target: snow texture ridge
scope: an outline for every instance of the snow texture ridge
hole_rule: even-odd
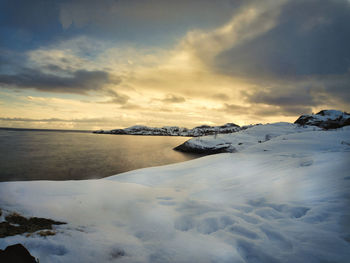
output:
[[[178,164],[142,169],[98,180],[71,181],[0,182],[0,207],[7,212],[16,211],[27,216],[39,216],[69,223],[55,227],[56,235],[44,237],[35,234],[29,237],[18,235],[0,239],[0,250],[13,243],[22,243],[41,263],[78,262],[220,262],[256,263],[293,262],[305,263],[328,262],[347,263],[350,257],[350,227],[349,223],[350,183],[350,127],[325,131],[315,127],[306,127],[285,123],[279,123],[254,127],[235,134],[231,142],[243,142],[234,154],[227,153],[208,156]],[[227,137],[216,136],[224,141]],[[266,141],[261,144],[255,140]]]

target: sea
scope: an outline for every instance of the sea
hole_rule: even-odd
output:
[[[16,129],[0,128],[0,181],[56,180],[73,180],[96,179],[106,177],[140,168],[165,165],[189,160],[200,157],[198,155],[173,151],[174,147],[189,139],[188,137],[159,136],[143,136],[123,135],[95,134],[85,131],[48,130]]]

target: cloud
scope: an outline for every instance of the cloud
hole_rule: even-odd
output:
[[[189,24],[205,25],[224,22],[232,13],[232,12],[242,1],[221,0],[220,5],[210,0],[193,0],[189,1],[183,0],[179,0],[175,2],[171,0],[160,0],[144,1],[132,0],[124,1],[102,0],[98,1],[90,0],[78,0],[74,1],[67,1],[60,4],[60,12],[59,19],[64,29],[68,29],[73,26],[78,28],[85,27],[99,28],[105,31],[114,32],[122,32],[122,28],[128,28],[129,32],[139,32],[141,28],[147,32],[151,31],[156,32],[166,29],[175,29],[179,27],[184,27]]]
[[[229,104],[225,103],[222,107],[217,109],[218,111],[236,115],[242,115],[254,117],[257,116],[282,116],[280,115],[289,116],[299,116],[303,114],[308,114],[312,112],[312,108],[308,106],[281,105],[275,105],[269,104],[265,105],[257,104],[252,104],[249,106],[244,106],[233,104]]]
[[[99,102],[97,103],[106,104],[119,104],[123,105],[127,103],[130,97],[126,95],[122,94],[119,93],[113,90],[109,89],[104,91],[109,97],[111,97],[110,99],[105,101]]]
[[[56,92],[55,97],[69,99],[76,102],[85,99],[78,96],[58,93],[89,94],[89,103],[72,103],[71,108],[78,109],[77,118],[84,116],[104,116],[105,112],[121,114],[131,125],[140,119],[154,123],[168,121],[170,115],[173,121],[186,122],[181,116],[187,115],[186,123],[199,122],[205,119],[220,124],[225,118],[238,123],[254,121],[258,118],[269,121],[274,118],[278,120],[285,116],[284,120],[303,113],[331,107],[349,111],[350,55],[349,1],[343,0],[277,0],[213,1],[209,0],[179,1],[162,0],[142,1],[125,1],[103,0],[97,1],[52,1],[60,14],[57,23],[61,28],[61,33],[54,32],[54,41],[49,43],[38,40],[34,49],[20,53],[3,53],[0,45],[0,86],[3,92],[14,95],[13,90],[28,90],[25,95],[42,96],[36,91],[47,91]],[[52,108],[52,100],[39,101],[25,101],[37,111],[51,107],[53,112],[33,116],[65,118],[63,111],[67,102],[56,103],[62,112]],[[19,113],[21,107],[13,107],[8,116],[32,116]],[[9,96],[2,109],[8,109],[12,101],[20,104],[19,100]],[[19,32],[22,27],[17,17],[16,27]],[[35,25],[28,25],[27,31],[33,32]],[[170,38],[164,42],[163,34]],[[202,111],[207,108],[205,116]]]
[[[121,104],[120,109],[129,110],[139,110],[146,109],[137,104],[128,103],[123,105],[122,106]]]
[[[186,101],[186,99],[184,97],[172,94],[167,94],[165,97],[165,98],[159,100],[165,103],[182,103]]]
[[[234,114],[242,115],[243,114],[249,114],[249,113],[251,109],[250,107],[237,105],[233,104],[229,104],[225,103],[222,108],[219,108],[219,111],[223,111],[227,113]]]
[[[227,94],[221,93],[216,93],[212,95],[213,98],[219,100],[223,101],[227,101],[231,99],[230,98]]]
[[[297,0],[295,1],[289,1],[278,9],[278,15],[276,18],[276,7],[269,9],[257,16],[256,21],[260,20],[264,17],[274,17],[275,23],[262,34],[258,34],[244,42],[244,45],[233,45],[229,48],[218,53],[213,62],[216,69],[227,74],[235,74],[252,77],[276,76],[279,77],[295,77],[308,75],[343,74],[349,70],[350,64],[350,26],[350,3],[346,0],[339,1],[325,0]]]
[[[280,114],[289,114],[299,112],[298,108],[308,111],[312,108],[331,105],[338,106],[337,101],[348,108],[350,101],[349,89],[350,77],[350,29],[350,2],[346,0],[333,1],[329,0],[283,0],[281,1],[249,1],[236,12],[231,20],[223,26],[211,31],[198,30],[190,32],[182,42],[182,47],[192,56],[194,60],[200,63],[210,71],[222,76],[229,76],[246,82],[249,87],[243,97],[247,103],[276,106]]]
[[[100,90],[103,86],[112,82],[117,85],[120,81],[112,80],[108,72],[102,71],[96,71],[78,70],[70,72],[63,70],[55,65],[55,70],[59,69],[67,74],[61,75],[43,72],[42,70],[36,69],[22,68],[21,71],[15,74],[0,74],[0,84],[11,87],[22,88],[30,88],[42,91],[66,93],[85,94],[89,91],[93,91]]]
[[[266,90],[261,91],[257,91],[250,94],[246,94],[247,99],[251,103],[259,103],[271,105],[286,106],[299,106],[306,105],[313,106],[317,104],[316,98],[312,96],[310,90],[306,88],[302,90],[300,88],[299,92],[287,92],[278,88]]]

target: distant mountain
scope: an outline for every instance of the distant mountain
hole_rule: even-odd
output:
[[[137,135],[145,135],[168,136],[180,136],[195,137],[207,135],[224,134],[236,132],[247,128],[248,126],[241,127],[233,123],[228,123],[221,126],[212,126],[204,125],[200,126],[190,129],[182,127],[172,126],[165,126],[161,128],[151,127],[141,125],[137,125],[129,127],[124,129],[102,130],[93,131],[93,133],[102,134],[114,134]]]

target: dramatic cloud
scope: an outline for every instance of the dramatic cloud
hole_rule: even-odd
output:
[[[280,77],[295,77],[308,75],[343,74],[349,71],[350,63],[350,51],[348,47],[350,46],[350,3],[345,0],[341,1],[325,0],[297,0],[295,1],[290,1],[281,7],[276,18],[276,11],[275,7],[264,12],[257,17],[256,22],[265,21],[274,17],[275,23],[265,32],[245,41],[244,45],[234,45],[230,48],[218,53],[213,62],[218,70],[228,74],[236,74],[245,75],[251,77],[257,77],[269,75]],[[254,29],[260,26],[254,25]]]
[[[224,0],[220,1],[204,0],[179,1],[165,0],[140,1],[88,0],[67,1],[43,0],[25,1],[15,0],[0,2],[0,10],[6,10],[0,21],[0,34],[7,37],[0,38],[0,112],[6,112],[9,118],[21,117],[36,120],[63,119],[70,113],[74,119],[103,118],[117,127],[141,123],[157,126],[168,124],[194,126],[202,123],[221,124],[225,122],[248,124],[253,122],[292,121],[301,114],[328,108],[350,111],[350,26],[350,0]],[[123,124],[104,118],[112,115]],[[52,122],[72,125],[68,122]]]
[[[69,72],[69,75],[57,75],[44,73],[40,70],[24,68],[18,74],[0,74],[0,85],[11,86],[18,88],[31,88],[44,91],[70,93],[84,94],[90,91],[94,91],[99,90],[103,86],[111,81],[108,73],[103,71],[92,71],[80,70]]]
[[[350,2],[345,0],[298,0],[294,1],[281,1],[251,2],[241,8],[239,13],[233,17],[231,21],[222,27],[210,32],[200,31],[194,31],[189,33],[183,42],[183,46],[198,61],[219,74],[245,79],[252,87],[244,93],[246,101],[252,103],[258,103],[280,107],[280,113],[297,113],[297,107],[304,110],[323,105],[332,105],[336,101],[349,105],[350,55]]]
[[[165,37],[169,36],[169,31],[173,35],[177,35],[184,32],[193,26],[201,28],[210,27],[224,23],[232,14],[236,7],[240,5],[242,1],[220,0],[220,4],[210,0],[194,0],[190,1],[184,0],[159,0],[145,1],[131,0],[125,1],[103,0],[99,1],[89,0],[77,0],[75,1],[65,1],[59,4],[60,14],[59,19],[64,29],[66,30],[72,27],[81,28],[88,28],[90,32],[100,31],[100,35],[110,35],[117,34],[121,38],[134,41],[141,38],[145,42],[163,41]]]

